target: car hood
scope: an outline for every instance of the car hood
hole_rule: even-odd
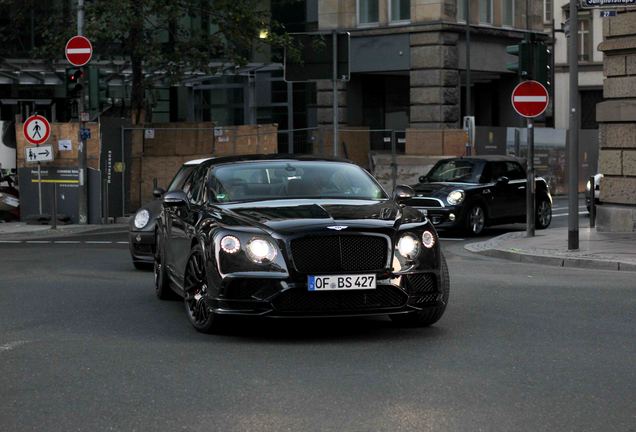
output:
[[[467,188],[472,188],[477,185],[466,183],[444,182],[436,182],[434,183],[419,183],[412,186],[415,192],[415,198],[420,197],[425,197],[446,198],[451,191],[459,189],[465,190]]]
[[[281,200],[261,201],[254,203],[248,203],[226,204],[222,205],[223,213],[222,223],[229,225],[245,224],[260,227],[268,231],[287,233],[325,228],[330,226],[345,227],[340,229],[395,230],[403,223],[420,222],[424,220],[420,213],[413,209],[401,207],[391,200],[378,201],[374,200],[299,200]]]

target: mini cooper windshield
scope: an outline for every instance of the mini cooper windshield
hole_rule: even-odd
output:
[[[480,171],[477,167],[475,162],[471,160],[461,159],[452,159],[454,160],[441,161],[436,164],[426,177],[426,182],[452,182],[475,183],[479,183]]]
[[[313,199],[326,198],[372,200],[387,199],[386,193],[364,170],[352,164],[331,162],[290,160],[286,161],[248,162],[221,166],[214,168],[208,181],[212,202],[235,202],[270,199],[306,198]]]

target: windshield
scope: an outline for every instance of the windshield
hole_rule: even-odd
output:
[[[334,198],[374,200],[387,198],[385,193],[372,177],[359,167],[348,163],[321,161],[264,161],[262,162],[251,162],[223,165],[213,169],[207,185],[211,191],[211,200],[218,202],[297,198]]]
[[[454,182],[475,183],[479,183],[480,170],[478,169],[476,163],[470,160],[458,159],[440,161],[434,166],[426,177],[427,182]]]

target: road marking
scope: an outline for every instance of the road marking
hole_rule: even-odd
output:
[[[0,243],[13,244],[18,244],[23,242],[21,241],[5,240],[0,240]]]
[[[561,214],[553,214],[552,217],[562,217],[567,216],[570,214],[568,213],[563,213]],[[583,212],[578,212],[579,215],[584,215],[588,213],[587,211]]]
[[[34,240],[30,241],[26,241],[26,243],[33,244],[46,244],[51,243],[51,241],[37,240]]]
[[[28,341],[23,340],[19,340],[17,341],[11,342],[1,345],[0,346],[0,352],[7,351],[9,351],[21,345],[28,343]]]
[[[124,244],[128,245],[130,243],[127,241],[118,241],[117,244]]]
[[[78,244],[82,242],[78,241],[55,241],[52,243],[61,244]]]
[[[90,244],[111,244],[114,242],[110,241],[86,241],[83,243]]]

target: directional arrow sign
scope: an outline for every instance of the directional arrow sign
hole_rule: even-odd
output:
[[[524,81],[516,86],[512,93],[511,100],[513,107],[518,114],[527,118],[533,118],[542,114],[546,109],[549,102],[549,98],[547,90],[542,84],[536,81]]]
[[[73,65],[79,67],[83,66],[89,62],[92,56],[93,49],[90,40],[83,36],[73,36],[67,43],[65,49],[65,54],[68,61]]]
[[[44,162],[49,161],[53,161],[53,152],[52,145],[41,145],[43,146],[31,147],[25,147],[25,161],[29,163]]]

